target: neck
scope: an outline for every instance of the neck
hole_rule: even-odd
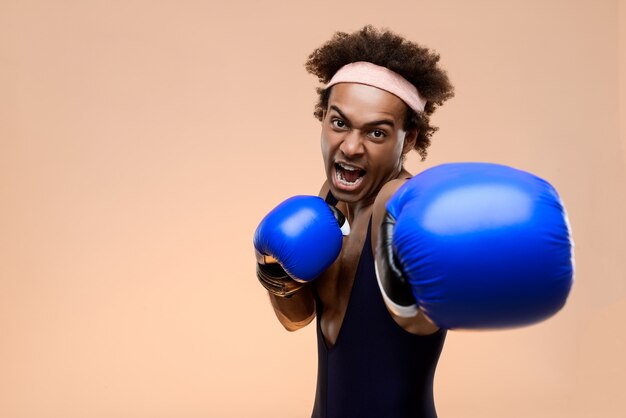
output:
[[[345,215],[351,224],[355,221],[354,220],[364,215],[364,214],[369,217],[375,199],[367,199],[352,203],[346,203]]]

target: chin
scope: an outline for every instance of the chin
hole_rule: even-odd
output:
[[[363,199],[363,190],[353,191],[343,190],[337,187],[333,184],[331,180],[329,180],[329,189],[335,198],[345,203],[357,203]]]

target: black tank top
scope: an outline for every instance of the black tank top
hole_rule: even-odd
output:
[[[375,276],[374,259],[371,248],[371,217],[367,234],[358,265],[346,312],[335,345],[330,348],[326,345],[320,326],[320,321],[324,308],[317,296],[318,375],[313,418],[436,418],[433,395],[433,382],[435,369],[444,343],[446,333],[443,329],[427,336],[417,336],[402,329],[392,318],[385,305]],[[329,193],[325,201],[335,206],[337,200]]]

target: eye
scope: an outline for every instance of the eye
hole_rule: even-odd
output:
[[[370,133],[370,135],[373,137],[377,139],[381,139],[385,137],[386,137],[386,133],[383,131],[379,130],[375,130]]]
[[[348,126],[346,124],[343,120],[339,119],[333,119],[332,118],[331,123],[334,128],[340,129],[344,129]]]

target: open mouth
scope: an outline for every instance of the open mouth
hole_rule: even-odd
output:
[[[347,187],[352,188],[357,185],[362,181],[363,177],[366,173],[366,171],[357,167],[356,167],[342,163],[335,163],[336,179],[339,184]]]

